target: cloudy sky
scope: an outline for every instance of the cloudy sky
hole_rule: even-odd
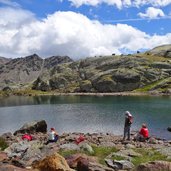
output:
[[[110,55],[113,53],[120,54],[135,53],[137,50],[142,51],[164,44],[171,44],[171,0],[0,0],[0,56],[9,57],[23,57],[35,53],[42,57],[47,57],[55,55],[67,55],[75,59],[98,55]]]

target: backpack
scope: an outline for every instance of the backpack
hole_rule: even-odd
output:
[[[130,123],[132,124],[133,122],[133,116],[129,116],[128,118]]]
[[[27,134],[25,134],[22,136],[22,140],[26,140],[31,141],[32,140],[32,136]]]

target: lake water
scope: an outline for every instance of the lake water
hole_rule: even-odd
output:
[[[171,133],[167,131],[167,127],[171,125],[171,97],[151,97],[145,96],[141,97],[123,96],[49,96],[27,97],[18,97],[15,96],[11,97],[0,99],[0,134],[11,131],[13,132],[21,127],[24,123],[35,120],[40,120],[45,119],[49,128],[54,126],[59,133],[68,132],[82,132],[86,133],[89,132],[91,133],[96,132],[113,133],[117,135],[123,134],[124,117],[124,113],[127,109],[133,114],[134,118],[134,122],[132,126],[132,130],[139,130],[142,123],[146,123],[148,125],[149,129],[151,135],[157,136],[162,138],[171,139]]]

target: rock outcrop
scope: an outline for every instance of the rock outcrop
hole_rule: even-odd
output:
[[[42,121],[35,121],[28,123],[24,124],[20,129],[14,132],[14,135],[28,133],[34,133],[39,132],[46,133],[47,131],[47,124],[45,120],[40,120]]]
[[[169,45],[164,45],[156,47],[153,49],[147,52],[148,53],[153,55],[160,56],[168,58],[171,58],[171,45],[167,44]]]

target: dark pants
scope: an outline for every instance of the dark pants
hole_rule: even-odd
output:
[[[57,142],[58,138],[58,135],[57,137],[56,135],[54,140],[48,140],[46,144],[50,143]]]
[[[125,140],[126,136],[129,137],[126,139],[130,140],[130,127],[132,126],[127,126],[125,127],[124,128],[124,135],[123,139]]]

